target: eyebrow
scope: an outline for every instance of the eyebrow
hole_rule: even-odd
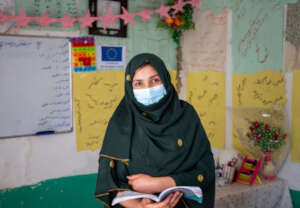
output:
[[[154,74],[156,75],[152,75],[149,79],[152,79],[156,77],[157,75],[159,78],[159,74]],[[142,81],[144,79],[135,79],[132,81]]]

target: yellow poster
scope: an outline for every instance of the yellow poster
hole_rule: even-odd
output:
[[[97,149],[101,148],[107,125],[112,114],[124,95],[124,71],[105,71],[103,72],[75,73],[73,75],[73,84],[74,110],[76,130],[77,151],[90,150],[94,151]]]
[[[101,148],[108,122],[119,103],[124,95],[124,75],[125,71],[106,71],[100,72],[78,73],[73,73],[73,86],[74,108],[76,131],[77,151],[89,150],[94,151]],[[174,70],[169,71],[172,83],[175,84],[176,71]]]
[[[205,71],[192,73],[187,73],[186,82],[186,96],[187,100],[197,111],[212,146],[218,148],[225,148],[225,72],[216,72],[209,70]]]
[[[299,91],[300,87],[300,70],[294,70],[293,73],[293,79],[292,98],[292,141],[291,158],[292,162],[300,162],[300,150],[299,152],[300,146],[300,128],[299,130],[300,122],[300,95]]]
[[[232,78],[233,107],[254,108],[269,108],[277,104],[283,104],[287,101],[286,97],[285,80],[284,74],[278,70],[272,71],[268,69],[264,71],[259,71],[258,73],[250,74],[234,74]],[[233,147],[241,152],[245,151],[242,146],[239,139],[239,135],[233,126]],[[239,123],[238,118],[232,115],[233,124]]]

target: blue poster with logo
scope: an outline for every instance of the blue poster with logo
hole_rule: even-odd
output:
[[[98,60],[97,62],[98,64],[98,68],[101,69],[125,69],[126,65],[126,58],[125,60],[126,54],[126,50],[125,46],[114,46],[100,45],[98,48],[98,53],[99,55],[97,56]]]

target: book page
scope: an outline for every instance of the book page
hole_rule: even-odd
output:
[[[133,191],[125,191],[121,194],[123,195],[117,196],[115,197],[112,202],[112,206],[113,206],[123,201],[128,200],[142,198],[148,198],[154,201],[158,202],[159,200],[157,196],[151,194],[135,192]]]
[[[179,191],[183,193],[189,193],[194,195],[199,198],[202,198],[202,191],[199,187],[195,186],[179,186],[175,187],[172,187],[163,191],[159,196],[159,200],[161,201],[167,197],[170,193],[177,191]]]

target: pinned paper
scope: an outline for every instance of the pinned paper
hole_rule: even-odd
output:
[[[292,99],[292,133],[291,137],[292,137],[291,157],[292,162],[300,162],[300,150],[299,152],[300,146],[300,128],[299,130],[300,122],[300,95],[299,91],[300,87],[300,70],[295,70],[293,73],[293,80]]]
[[[269,69],[265,70],[267,71],[262,71],[262,70],[257,73],[253,74],[234,74],[232,83],[233,97],[233,106],[246,107],[252,108],[257,107],[261,108],[270,107],[276,104],[283,104],[287,101],[286,97],[285,80],[284,74],[278,70],[276,70],[273,72]]]
[[[233,74],[232,80],[233,107],[258,108],[269,108],[275,105],[279,104],[283,104],[287,101],[286,97],[286,93],[285,84],[286,83],[284,75],[280,70],[276,70],[273,72],[268,69],[264,71],[260,70],[258,73],[252,74]],[[242,146],[237,133],[233,127],[233,147],[238,150],[244,153],[246,150]],[[238,118],[232,117],[233,122]]]
[[[122,98],[124,94],[124,70],[120,71],[108,71],[84,73],[74,73],[73,76],[74,112],[75,118],[77,151],[89,150],[94,151],[101,148],[108,122]]]
[[[228,9],[224,9],[220,15],[216,15],[209,11],[203,12],[199,10],[195,10],[193,16],[195,23],[195,30],[186,31],[183,37],[183,43],[182,47],[183,53],[183,62],[184,70],[190,72],[199,72],[204,70],[211,69],[215,71],[225,72],[226,60],[227,22]]]
[[[95,71],[96,69],[96,62],[95,49],[94,38],[92,37],[82,37],[78,38],[72,38],[72,48],[73,68],[74,72],[80,72]]]
[[[127,68],[126,67],[126,47],[124,46],[119,46],[99,45],[97,49],[97,55],[98,53],[97,60],[97,65],[98,69],[102,70],[105,69],[118,69],[118,70]]]
[[[196,73],[187,73],[186,82],[186,94],[187,100],[197,111],[205,130],[208,137],[213,147],[221,148],[225,147],[225,72],[203,71]]]

